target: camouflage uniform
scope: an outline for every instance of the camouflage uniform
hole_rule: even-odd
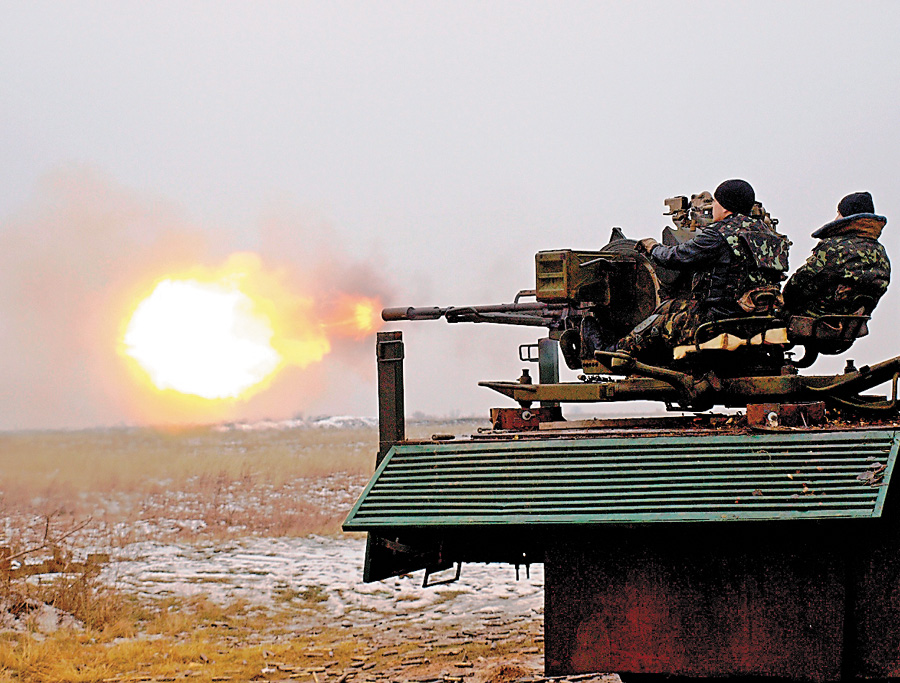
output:
[[[638,357],[670,357],[671,350],[677,345],[691,342],[698,326],[707,321],[744,316],[758,311],[746,309],[742,298],[748,291],[771,287],[776,291],[787,270],[789,241],[760,220],[739,214],[732,214],[724,219],[710,225],[689,241],[675,246],[655,245],[650,254],[652,261],[664,267],[693,271],[690,292],[662,302],[652,314],[615,345],[616,349]]]
[[[877,241],[887,220],[874,214],[856,214],[831,222],[812,234],[821,240],[804,264],[793,274],[784,287],[785,308],[792,314],[816,317],[821,315],[857,313],[860,307],[857,297],[863,296],[871,298],[871,305],[865,307],[868,315],[887,289],[890,278],[890,263],[884,247]]]
[[[643,360],[664,362],[671,358],[671,349],[678,345],[689,341],[700,320],[700,301],[687,297],[680,297],[663,301],[645,320],[640,323],[625,337],[615,345],[615,350],[624,352]]]

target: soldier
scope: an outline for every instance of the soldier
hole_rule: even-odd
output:
[[[684,294],[662,302],[653,313],[612,348],[637,357],[668,360],[675,345],[692,342],[695,330],[703,322],[772,312],[772,307],[779,299],[779,284],[786,274],[790,241],[760,220],[749,217],[755,204],[755,193],[751,185],[743,180],[734,179],[722,182],[714,193],[713,222],[688,241],[675,246],[663,246],[651,238],[641,240],[636,247],[659,265],[691,272],[690,290]]]
[[[871,193],[857,192],[846,196],[839,202],[836,219],[811,234],[820,240],[805,263],[793,274],[784,287],[785,308],[790,314],[814,317],[825,315],[870,314],[888,286],[890,278],[890,263],[884,247],[877,241],[886,223],[886,218],[876,214]]]

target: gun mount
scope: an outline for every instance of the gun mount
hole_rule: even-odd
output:
[[[515,400],[525,410],[535,402],[545,404],[633,401],[659,401],[674,409],[705,411],[717,405],[736,409],[759,403],[797,403],[819,401],[865,413],[889,414],[898,412],[897,377],[900,372],[900,356],[869,366],[830,376],[800,375],[799,370],[810,366],[819,355],[846,352],[857,338],[868,333],[868,315],[833,315],[812,318],[774,313],[713,321],[699,326],[691,343],[680,345],[655,362],[640,362],[622,354],[598,349],[585,330],[600,329],[607,340],[619,340],[653,312],[662,300],[676,296],[686,284],[681,273],[660,267],[635,249],[635,241],[627,238],[620,228],[613,228],[609,243],[598,251],[564,250],[540,251],[535,256],[535,288],[518,292],[512,303],[476,306],[385,308],[381,317],[389,322],[445,319],[451,323],[493,323],[547,328],[548,339],[557,341],[567,367],[582,372],[577,382],[544,381],[544,377],[558,377],[558,373],[544,372],[540,384],[518,381],[485,381],[480,384]],[[683,196],[665,200],[674,225],[663,229],[662,242],[671,245],[686,241],[710,221],[711,196],[706,192],[687,198]],[[542,345],[543,360],[520,348],[521,360],[540,360],[545,365],[557,362],[548,345]],[[871,397],[864,392],[891,380],[891,396]],[[752,212],[774,228],[778,222],[758,203]],[[794,360],[795,347],[804,349],[802,357]]]

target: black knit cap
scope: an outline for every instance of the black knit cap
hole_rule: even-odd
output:
[[[755,193],[752,187],[748,182],[738,179],[731,179],[723,182],[717,187],[714,193],[714,197],[723,208],[732,212],[744,215],[749,215],[755,202]]]
[[[846,217],[857,214],[864,213],[874,214],[875,212],[872,196],[869,192],[856,192],[846,196],[838,203],[838,211],[842,217]]]

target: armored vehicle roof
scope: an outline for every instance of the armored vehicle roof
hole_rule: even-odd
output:
[[[387,454],[344,524],[346,531],[362,531],[467,527],[584,525],[686,521],[784,520],[879,517],[900,444],[900,427],[891,423],[859,429],[837,424],[815,429],[748,428],[737,418],[722,417],[718,420],[706,419],[612,421],[600,428],[579,422],[566,428],[514,433],[486,432],[458,442],[422,441],[397,444]]]

